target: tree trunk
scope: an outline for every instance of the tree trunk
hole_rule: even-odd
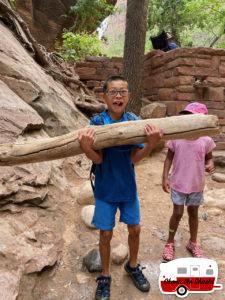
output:
[[[97,150],[108,147],[120,145],[141,143],[146,141],[144,126],[149,123],[163,129],[164,133],[164,140],[170,139],[187,138],[196,138],[200,136],[219,134],[218,119],[215,115],[198,115],[176,116],[167,118],[151,119],[118,123],[110,125],[96,126],[95,142],[93,148]],[[2,166],[38,162],[63,158],[76,155],[82,153],[77,136],[78,136],[78,130],[65,135],[52,138],[43,139],[38,141],[34,141],[22,144],[0,144],[0,165]]]
[[[139,115],[141,107],[142,87],[143,62],[144,58],[145,44],[147,24],[148,0],[127,0],[126,26],[125,37],[124,56],[123,75],[128,81],[131,94],[127,109]]]

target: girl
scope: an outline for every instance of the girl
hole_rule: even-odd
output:
[[[201,137],[195,140],[187,140],[183,139],[170,141],[167,142],[168,151],[164,165],[162,184],[163,190],[168,193],[171,191],[171,197],[173,204],[173,213],[170,219],[169,226],[169,236],[162,255],[164,260],[169,261],[174,259],[174,238],[181,218],[183,217],[184,205],[186,205],[189,219],[190,239],[186,247],[194,257],[203,257],[202,251],[197,243],[198,221],[198,212],[199,206],[203,201],[203,193],[205,177],[205,170],[211,174],[214,170],[214,165],[212,157],[212,151],[215,147],[215,143],[211,138],[206,136],[207,137]],[[200,113],[207,114],[208,112],[207,107],[203,104],[196,102],[187,105],[184,110],[179,113],[182,114],[193,114]],[[173,166],[172,173],[169,180],[169,172],[172,164]]]

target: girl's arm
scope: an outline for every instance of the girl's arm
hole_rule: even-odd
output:
[[[215,168],[213,160],[212,151],[210,152],[207,154],[206,153],[205,160],[205,171],[211,174],[215,171]]]
[[[174,151],[173,153],[169,148],[167,154],[164,164],[162,179],[162,187],[165,192],[169,193],[170,191],[170,184],[168,176],[169,176],[169,172],[171,167],[174,155]]]

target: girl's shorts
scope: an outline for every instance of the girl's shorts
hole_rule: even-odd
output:
[[[173,203],[177,205],[195,206],[198,206],[203,203],[204,199],[203,196],[203,192],[195,192],[187,194],[173,190],[171,190],[171,198]]]

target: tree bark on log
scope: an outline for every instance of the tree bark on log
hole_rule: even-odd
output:
[[[118,145],[133,144],[142,143],[146,141],[144,126],[149,123],[163,129],[164,133],[163,140],[185,138],[191,138],[193,139],[202,136],[212,136],[219,133],[218,118],[212,115],[195,115],[177,116],[165,118],[151,119],[125,122],[101,126],[95,126],[96,130],[95,139],[93,147],[96,150]],[[63,158],[76,155],[82,153],[78,139],[78,130],[67,134],[52,138],[48,138],[37,141],[28,142],[23,144],[0,144],[0,165],[5,166],[28,163],[32,163]]]

